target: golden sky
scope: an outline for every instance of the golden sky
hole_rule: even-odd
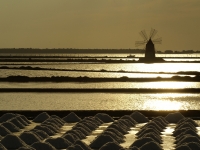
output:
[[[138,33],[144,29],[149,33],[151,28],[155,28],[158,32],[157,37],[162,37],[163,41],[161,45],[156,46],[156,50],[164,50],[168,49],[177,50],[186,50],[191,49],[196,50],[200,50],[200,0],[0,0],[0,48],[84,48],[135,48],[135,41],[142,40]]]

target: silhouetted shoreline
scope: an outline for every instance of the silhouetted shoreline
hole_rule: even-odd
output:
[[[186,76],[184,77],[178,76],[174,76],[170,78],[163,78],[159,77],[155,78],[131,78],[124,76],[125,77],[115,78],[92,78],[85,76],[75,77],[61,76],[43,77],[37,77],[19,76],[11,76],[3,78],[0,78],[0,82],[144,82],[161,81],[182,81],[195,82],[199,82],[200,80],[200,76],[198,75],[194,77],[190,77]]]
[[[175,89],[147,89],[143,88],[137,89],[139,88],[116,88],[108,89],[104,88],[100,89],[93,89],[89,88],[81,89],[75,88],[77,89],[71,88],[44,88],[46,89],[40,88],[2,88],[1,87],[0,92],[34,92],[41,93],[39,92],[46,93],[51,93],[49,92],[58,93],[94,93],[200,93],[200,88],[193,88]]]
[[[161,110],[1,110],[0,112],[0,116],[2,116],[4,114],[9,113],[20,114],[25,116],[31,120],[43,112],[47,112],[50,115],[56,115],[62,118],[71,112],[73,112],[78,115],[82,119],[89,116],[93,116],[97,114],[98,113],[104,113],[109,115],[116,119],[120,118],[121,116],[128,115],[135,111],[139,111],[140,112],[150,119],[151,119],[158,116],[165,116],[170,113],[180,112],[182,114],[186,117],[189,117],[193,119],[199,120],[200,118],[199,113],[200,115],[200,110]]]

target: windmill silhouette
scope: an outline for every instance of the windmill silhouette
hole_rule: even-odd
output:
[[[149,38],[145,30],[140,31],[140,33],[139,33],[143,39],[143,41],[136,41],[135,44],[136,47],[141,46],[146,44],[145,53],[145,58],[149,60],[151,59],[155,59],[155,48],[154,44],[160,44],[162,43],[162,39],[161,37],[154,39],[155,35],[157,34],[157,30],[153,29],[151,29],[149,36]]]

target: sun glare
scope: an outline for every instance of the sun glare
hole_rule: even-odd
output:
[[[144,84],[146,85],[143,85],[147,88],[168,88],[172,89],[181,88],[187,88],[191,87],[193,83],[189,82],[180,82],[176,83],[178,82],[169,81],[165,81],[163,82],[148,82]]]
[[[153,99],[150,99],[144,102],[144,109],[155,110],[187,110],[189,104],[187,102],[179,101],[175,100],[178,98],[179,100],[180,96],[181,95],[174,93],[169,93],[165,94],[156,94],[156,98],[154,94],[152,96]],[[170,98],[169,100],[169,96],[170,94]]]
[[[153,100],[147,100],[149,101],[145,102],[144,107],[151,107],[148,109],[155,110],[180,110],[182,106],[182,104],[180,102],[167,100],[155,100],[151,101]]]

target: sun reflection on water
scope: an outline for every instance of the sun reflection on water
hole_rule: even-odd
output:
[[[183,82],[169,81],[162,81],[160,82],[146,82],[144,85],[144,87],[149,88],[167,88],[171,89],[182,88],[187,88],[193,86],[191,85],[195,83],[187,82]]]
[[[180,101],[175,101],[176,97],[179,97],[179,94],[171,93],[170,94],[170,100],[169,97],[169,93],[167,94],[157,94],[157,98],[155,99],[148,100],[144,102],[144,106],[142,107],[147,108],[151,110],[183,110],[181,109],[187,110],[188,104],[186,103],[184,103]],[[168,99],[165,98],[168,97]]]
[[[153,110],[180,110],[182,106],[182,104],[180,102],[167,100],[157,100],[151,101],[153,100],[149,101],[149,99],[146,103],[145,101],[144,107],[149,107]]]

